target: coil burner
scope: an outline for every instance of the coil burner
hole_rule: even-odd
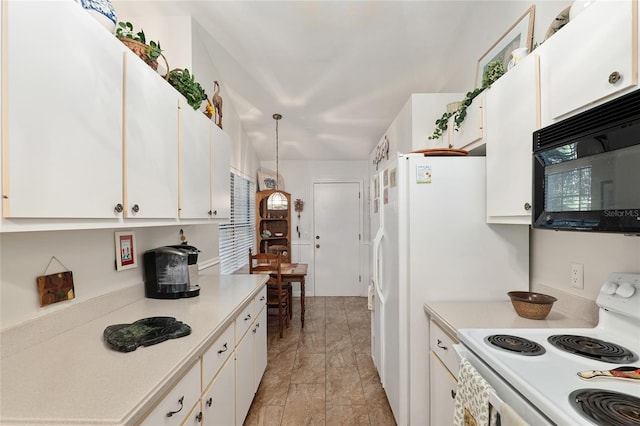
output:
[[[640,398],[619,392],[596,389],[579,389],[569,394],[569,400],[576,410],[588,419],[598,424],[617,426],[640,426]]]
[[[555,335],[548,337],[548,341],[558,349],[584,357],[609,363],[620,364],[634,362],[639,358],[633,352],[619,345],[590,337],[571,335]]]
[[[529,356],[537,356],[545,353],[545,349],[539,344],[530,340],[518,336],[506,335],[491,335],[484,338],[485,342],[500,349],[517,354]]]

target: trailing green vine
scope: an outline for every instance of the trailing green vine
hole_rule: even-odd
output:
[[[482,83],[481,87],[467,93],[462,101],[460,106],[453,112],[445,112],[442,117],[436,120],[435,124],[435,128],[432,135],[427,138],[431,140],[441,138],[448,127],[448,121],[453,115],[454,119],[454,130],[458,131],[466,117],[468,107],[478,95],[488,88],[499,78],[506,72],[501,61],[497,60],[489,63],[486,70],[483,75]]]

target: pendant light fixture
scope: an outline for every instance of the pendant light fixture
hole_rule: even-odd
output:
[[[288,204],[287,197],[283,193],[278,190],[279,170],[279,156],[278,147],[279,143],[278,126],[278,121],[283,118],[281,114],[276,113],[272,115],[276,123],[276,186],[275,191],[268,197],[267,202],[267,210],[288,210]]]

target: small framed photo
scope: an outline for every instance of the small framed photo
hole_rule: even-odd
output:
[[[116,270],[120,271],[137,267],[137,261],[136,259],[137,253],[135,241],[135,234],[131,231],[124,231],[122,232],[115,232],[115,244],[116,266]]]

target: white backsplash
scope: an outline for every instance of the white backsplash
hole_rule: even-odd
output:
[[[550,295],[557,298],[557,300],[553,306],[553,310],[557,310],[576,318],[595,324],[598,324],[598,307],[594,300],[574,295],[542,284],[532,286],[532,291]]]

